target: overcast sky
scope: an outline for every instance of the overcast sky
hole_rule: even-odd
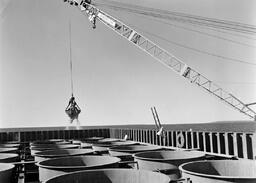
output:
[[[165,67],[148,55],[134,46],[100,23],[98,23],[96,30],[92,29],[88,19],[76,8],[72,7],[60,0],[5,0],[0,2],[1,17],[0,24],[0,127],[55,126],[64,126],[68,124],[68,118],[64,111],[71,94],[70,84],[68,23],[71,19],[72,27],[72,42],[74,93],[78,104],[82,110],[79,120],[82,125],[154,124],[150,110],[150,106],[156,106],[162,123],[170,124],[179,123],[192,123],[228,120],[248,120],[248,118],[228,106],[185,80],[171,70]],[[170,43],[170,41],[194,48],[215,54],[238,59],[256,64],[256,36],[248,38],[235,36],[176,22],[167,22],[169,23],[241,42],[252,46],[242,45],[219,39],[166,24],[166,20],[159,20],[139,15],[104,8],[104,10],[115,17],[132,26],[139,28],[140,32],[201,73],[214,81],[246,103],[256,102],[256,66],[239,63],[211,56],[187,49]],[[139,0],[127,1],[115,0],[119,2],[124,2],[147,7],[239,22],[256,25],[256,0],[195,0],[191,1],[183,0]],[[163,40],[153,34],[169,40],[169,42]]]

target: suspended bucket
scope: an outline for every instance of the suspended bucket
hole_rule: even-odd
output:
[[[19,160],[19,155],[18,154],[10,153],[0,153],[0,163],[7,163],[18,162]]]
[[[52,150],[39,152],[35,153],[34,158],[35,156],[35,161],[41,161],[53,158],[57,158],[71,156],[76,156],[87,155],[91,155],[95,152],[91,149],[55,149],[57,150]]]
[[[0,163],[0,182],[3,183],[12,183],[13,179],[13,175],[14,165],[7,163]]]
[[[194,183],[255,183],[256,181],[256,161],[252,160],[211,160],[209,161],[202,161],[192,162],[186,163],[180,166],[179,168],[182,174],[182,178],[190,178],[190,180]]]
[[[120,161],[120,159],[115,157],[107,156],[77,156],[73,157],[66,157],[50,159],[36,163],[39,168],[39,179],[40,181],[44,181],[48,179],[67,172],[72,172],[76,171],[93,169],[110,168],[117,168]]]
[[[152,151],[161,150],[161,147],[148,145],[132,145],[128,146],[117,146],[109,148],[109,152],[111,156],[115,156],[121,158],[123,160],[129,160],[133,159],[132,156],[132,154],[140,152],[148,151]]]
[[[169,183],[171,179],[167,176],[163,174],[154,172],[138,170],[128,169],[102,169],[100,170],[93,170],[81,171],[73,173],[66,174],[58,176],[46,181],[45,183],[64,183],[62,182],[71,183]]]
[[[18,152],[18,148],[9,148],[5,147],[7,148],[0,148],[0,153],[14,153]]]
[[[36,152],[47,151],[47,150],[62,149],[76,149],[80,147],[79,145],[65,144],[45,144],[45,145],[33,147],[33,146],[29,149],[31,149],[31,155],[34,156]]]
[[[198,160],[202,160],[205,158],[205,154],[201,152],[197,151],[152,151],[150,152],[143,152],[134,154],[134,158],[138,163],[139,169],[142,169],[154,171],[159,171],[166,174],[167,175],[172,179],[179,179],[181,175],[179,169],[178,170],[179,165],[183,164],[184,163]]]

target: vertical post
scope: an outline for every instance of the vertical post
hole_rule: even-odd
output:
[[[229,155],[229,146],[228,137],[228,133],[224,133],[225,145],[225,154],[228,155]]]
[[[185,141],[186,145],[185,143],[185,148],[188,149],[189,148],[188,137],[188,131],[185,131]]]
[[[233,140],[233,144],[234,152],[234,156],[238,157],[238,150],[237,137],[238,134],[235,132],[232,134]]]
[[[217,136],[217,150],[218,154],[221,154],[221,145],[220,138],[220,134],[218,131],[215,135]]]
[[[246,135],[247,134],[243,133],[240,135],[242,136],[242,140],[243,154],[243,158],[249,159],[248,158],[247,145]]]
[[[167,144],[165,145],[170,146],[169,137],[169,131],[165,131],[167,132],[166,139],[167,137]]]
[[[171,146],[174,147],[174,131],[171,131]]]
[[[197,148],[200,149],[201,149],[200,144],[199,136],[199,132],[197,130],[196,134],[197,144]]]
[[[206,133],[204,132],[202,133],[203,137],[203,150],[205,153],[207,149],[206,148]]]
[[[190,130],[191,142],[191,148],[194,149],[195,148],[194,143],[194,137],[193,132],[194,131]]]
[[[256,134],[254,133],[255,134],[251,134],[249,135],[252,141],[252,155],[254,161],[256,158]]]
[[[213,153],[213,145],[212,132],[208,132],[210,133],[208,134],[210,139],[210,152]]]

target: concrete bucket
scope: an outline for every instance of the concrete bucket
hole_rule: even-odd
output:
[[[205,158],[205,154],[201,152],[195,151],[167,151],[161,150],[163,151],[157,151],[143,152],[134,154],[134,158],[138,163],[139,169],[142,169],[154,171],[159,171],[166,174],[167,175],[171,178],[174,179],[179,179],[180,177],[180,172],[178,168],[181,164],[192,161],[201,160]]]
[[[95,170],[83,171],[72,173],[62,175],[51,179],[45,182],[46,183],[64,183],[62,182],[69,183],[169,183],[171,179],[167,176],[163,174],[154,172],[138,170],[128,169],[102,169],[100,170]]]
[[[95,152],[91,149],[54,149],[56,150],[43,151],[35,153],[34,158],[35,156],[35,161],[41,161],[53,158],[57,158],[69,156],[76,156],[87,155],[91,155]]]
[[[108,156],[78,156],[74,157],[66,157],[50,159],[36,163],[39,168],[39,180],[41,181],[45,181],[45,180],[67,172],[72,172],[82,170],[96,169],[107,168],[118,168],[120,160],[119,158]]]
[[[13,181],[13,173],[14,165],[7,163],[0,163],[0,182],[3,183],[12,183]]]
[[[186,163],[180,166],[179,169],[180,169],[182,174],[182,178],[190,178],[191,182],[194,183],[255,183],[256,181],[256,161],[252,160],[238,160],[240,161],[234,160],[212,160],[208,161],[199,161]]]

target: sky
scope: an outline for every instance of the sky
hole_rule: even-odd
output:
[[[171,70],[167,68],[139,49],[100,23],[97,23],[97,28],[93,29],[87,18],[76,8],[64,3],[60,0],[2,0],[0,6],[0,128],[17,127],[61,126],[68,125],[69,121],[64,111],[71,95],[69,61],[69,20],[72,26],[72,49],[74,92],[76,100],[82,111],[79,117],[80,125],[111,125],[134,124],[154,124],[150,107],[156,106],[162,124],[199,123],[230,120],[248,120],[249,118],[241,114],[197,87],[192,85]],[[248,44],[252,46],[240,45],[173,26],[167,24],[165,20],[161,20],[103,7],[104,11],[132,26],[138,31],[210,79],[214,81],[246,103],[256,102],[256,66],[236,62],[196,52],[170,43],[170,41],[223,56],[244,60],[256,64],[256,36],[247,35],[250,39],[222,33],[207,29],[176,22],[167,22],[169,23],[212,34]],[[196,0],[192,1],[182,0],[130,0],[129,4],[195,15],[256,25],[256,0],[225,0],[221,1],[211,0]],[[114,0],[118,3],[128,1]]]

